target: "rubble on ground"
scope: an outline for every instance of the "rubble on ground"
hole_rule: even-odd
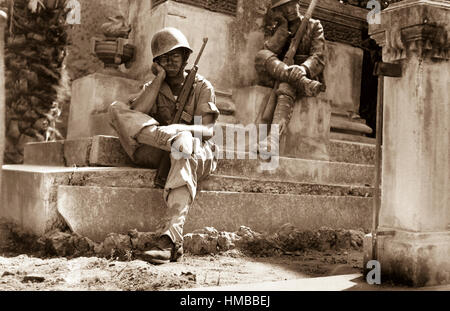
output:
[[[285,224],[275,233],[262,233],[256,232],[245,226],[241,226],[236,232],[223,232],[211,227],[204,228],[185,235],[183,247],[185,252],[194,255],[217,254],[237,250],[247,255],[256,256],[294,255],[302,251],[313,250],[321,251],[353,249],[359,250],[362,246],[365,233],[361,230],[357,230],[322,228],[318,230],[303,230],[290,224]],[[96,256],[116,258],[123,260],[131,260],[137,253],[147,250],[156,244],[158,236],[155,232],[140,232],[131,229],[127,234],[110,233],[102,243],[93,242],[89,238],[73,233],[55,230],[47,233],[43,236],[33,240],[31,236],[11,228],[13,232],[11,236],[15,243],[24,243],[37,249],[47,255],[67,257],[88,256]]]

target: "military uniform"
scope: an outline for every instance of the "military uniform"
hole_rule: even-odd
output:
[[[293,64],[302,65],[307,68],[308,78],[324,83],[323,72],[325,65],[325,39],[322,26],[319,20],[310,18],[306,30],[306,32],[297,49]],[[286,53],[289,48],[291,40],[295,35],[304,17],[300,15],[299,19],[292,23],[288,28],[280,27],[267,31],[265,37],[264,49],[258,53],[255,59],[255,67],[261,84],[265,86],[273,87],[276,78],[267,66],[266,62],[270,56],[276,56],[279,60],[283,60]]]
[[[171,152],[171,143],[177,140],[193,145],[193,152],[190,157],[178,159],[171,155],[171,167],[164,190],[164,199],[168,207],[167,218],[162,221],[161,235],[167,235],[175,243],[179,245],[183,242],[183,226],[190,207],[196,195],[197,183],[215,170],[217,165],[217,160],[215,156],[216,145],[211,140],[203,141],[199,138],[195,137],[189,132],[181,132],[168,139],[167,143],[161,143],[156,138],[159,125],[167,125],[172,119],[176,111],[176,99],[167,83],[165,81],[161,87],[155,104],[148,115],[131,109],[130,106],[135,99],[131,99],[128,103],[116,102],[110,106],[109,111],[111,124],[118,134],[122,146],[133,161],[138,165],[150,168],[157,168],[163,150]],[[190,124],[194,124],[194,116],[203,117],[209,114],[214,116],[213,120],[216,121],[220,111],[216,108],[214,90],[210,82],[197,74],[192,94],[184,111],[193,117]],[[143,86],[143,91],[151,86],[151,82]]]
[[[258,52],[255,58],[255,66],[259,79],[259,84],[265,86],[274,87],[275,81],[279,81],[279,86],[276,93],[277,99],[277,103],[271,124],[287,125],[291,117],[295,100],[302,96],[315,96],[321,91],[325,90],[325,82],[323,78],[323,72],[325,65],[325,40],[322,26],[320,21],[310,18],[307,25],[305,34],[302,39],[297,49],[294,59],[294,64],[304,68],[305,74],[300,80],[297,76],[293,76],[289,66],[282,61],[283,60],[298,29],[304,17],[298,14],[298,18],[285,24],[280,23],[274,27],[269,27],[265,34],[265,39],[264,48]],[[273,8],[292,2],[287,0],[283,1],[274,0]],[[269,137],[267,141],[262,142],[259,147],[277,143],[274,139]],[[261,149],[267,151],[267,147]],[[269,11],[268,17],[272,11]]]

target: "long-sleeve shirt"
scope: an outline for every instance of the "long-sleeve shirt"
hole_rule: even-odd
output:
[[[319,20],[310,18],[308,23],[305,34],[300,43],[297,49],[294,61],[295,65],[302,65],[306,67],[310,78],[318,80],[325,66],[325,40],[323,28]],[[291,42],[304,17],[300,15],[299,19],[293,22],[288,29],[281,27],[275,28],[273,32],[268,34],[265,41],[264,48],[276,53],[278,57],[282,61],[289,48]]]

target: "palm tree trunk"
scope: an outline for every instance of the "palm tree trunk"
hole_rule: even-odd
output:
[[[2,183],[2,175],[3,155],[5,143],[4,144],[5,138],[4,140],[5,134],[5,126],[3,120],[5,120],[5,109],[4,86],[4,33],[3,31],[6,24],[6,14],[2,11],[0,6],[0,199],[1,201]]]
[[[6,48],[5,52],[6,78],[6,130],[5,163],[22,163],[24,145],[29,142],[49,141],[62,138],[56,130],[56,123],[60,114],[60,103],[68,98],[68,79],[63,66],[67,42],[65,0],[8,0],[9,16],[9,24],[6,30]]]

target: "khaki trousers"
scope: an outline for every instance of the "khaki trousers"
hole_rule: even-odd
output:
[[[216,145],[209,141],[202,141],[188,132],[179,133],[169,139],[172,145],[183,146],[191,146],[192,154],[184,156],[172,152],[170,145],[157,142],[158,128],[158,122],[146,114],[132,110],[125,104],[120,102],[115,102],[110,106],[109,111],[111,125],[117,132],[122,145],[135,164],[148,168],[156,169],[164,151],[170,151],[171,166],[163,193],[167,208],[166,216],[158,230],[162,235],[168,235],[175,244],[183,241],[183,228],[190,208],[196,197],[198,182],[210,175],[217,168],[217,160],[215,156]]]

